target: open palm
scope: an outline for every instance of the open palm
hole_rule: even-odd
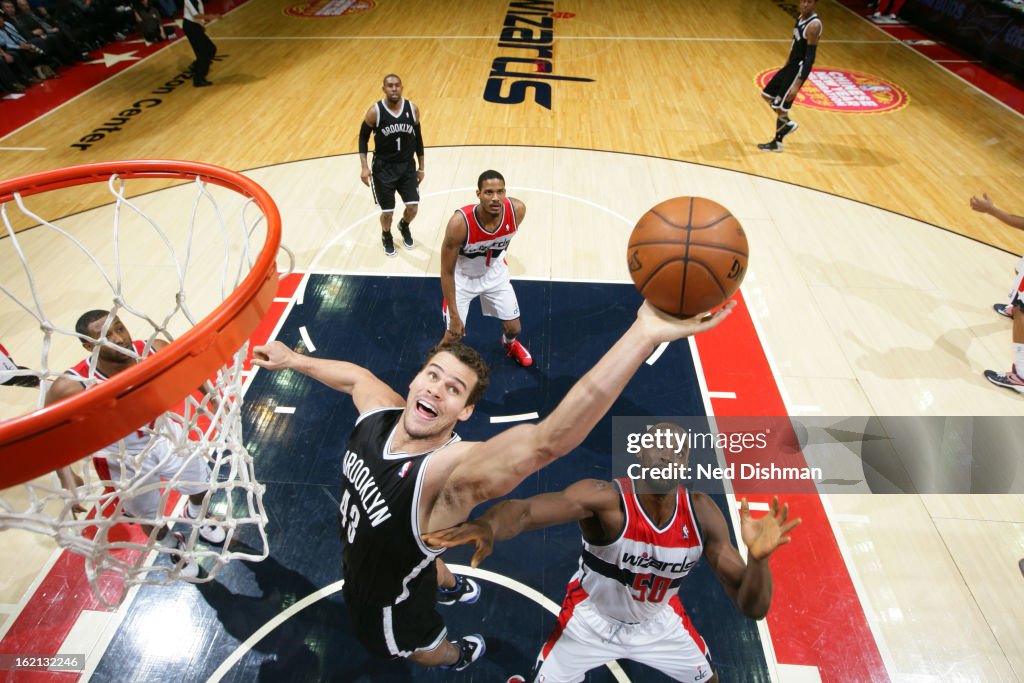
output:
[[[756,559],[764,559],[771,555],[779,546],[789,543],[791,539],[787,534],[801,523],[801,519],[788,520],[789,513],[787,504],[781,506],[777,497],[773,497],[770,511],[756,520],[751,516],[748,503],[745,497],[742,501],[740,513],[742,540],[747,547],[749,555]]]

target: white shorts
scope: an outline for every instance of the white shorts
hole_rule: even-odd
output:
[[[598,613],[589,597],[574,605],[567,599],[562,608],[558,623],[538,657],[534,681],[546,683],[576,683],[583,680],[586,672],[616,659],[629,659],[651,667],[678,681],[700,683],[711,678],[714,672],[707,646],[686,615],[676,594],[657,615],[640,624],[628,625],[612,621]]]
[[[1019,300],[1024,304],[1024,258],[1023,256],[1016,267],[1017,277],[1013,286],[1009,293],[1009,302],[1011,305]]]
[[[150,444],[143,451],[125,449],[122,453],[113,445],[96,453],[93,459],[95,469],[102,480],[109,480],[115,489],[125,511],[140,521],[156,519],[165,501],[162,495],[163,479],[168,482],[166,486],[186,495],[205,492],[210,486],[210,470],[204,457],[193,449],[189,449],[185,455],[175,453],[173,441],[166,437],[154,435]]]
[[[510,273],[503,259],[493,264],[481,277],[471,277],[461,274],[457,266],[454,274],[456,303],[456,309],[465,327],[470,304],[475,298],[480,297],[482,313],[486,316],[495,317],[503,321],[513,320],[520,317],[518,302],[510,280]],[[446,306],[443,311],[446,327],[449,322],[447,306],[450,302],[445,302]]]

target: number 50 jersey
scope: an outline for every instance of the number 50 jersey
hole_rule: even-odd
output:
[[[677,486],[675,514],[663,528],[656,527],[641,507],[630,478],[616,479],[625,513],[625,522],[622,534],[613,542],[606,545],[591,544],[584,539],[580,567],[576,576],[594,608],[604,615],[625,623],[638,623],[648,620],[666,606],[684,578],[698,562],[703,552],[703,544],[688,490]]]

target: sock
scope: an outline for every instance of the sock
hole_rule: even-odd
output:
[[[1013,343],[1014,351],[1014,370],[1018,377],[1024,379],[1024,353],[1024,343]]]
[[[404,218],[400,219],[399,224],[400,228],[408,229],[409,227],[409,223],[408,223]]]
[[[503,333],[502,337],[502,341],[503,345],[508,345],[512,343],[515,339],[515,336],[511,339],[507,338],[505,334]]]
[[[194,519],[199,519],[201,512],[201,505],[196,505],[190,501],[186,504],[188,509],[187,512],[188,516]]]

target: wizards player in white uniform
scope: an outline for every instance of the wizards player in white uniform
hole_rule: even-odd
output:
[[[94,453],[93,464],[101,480],[126,483],[132,481],[131,490],[139,491],[131,496],[121,493],[121,505],[127,514],[140,520],[152,520],[157,518],[162,499],[159,489],[160,480],[177,478],[176,490],[188,497],[183,513],[187,519],[196,520],[202,515],[210,474],[205,460],[197,457],[186,460],[175,453],[171,437],[177,441],[181,428],[165,415],[161,415],[145,429],[140,429]],[[100,345],[94,366],[86,358],[54,381],[44,401],[48,405],[86,390],[91,385],[104,380],[135,365],[146,352],[145,342],[134,340],[118,316],[114,316],[107,327],[104,339],[110,343]],[[91,310],[82,315],[76,324],[76,332],[83,337],[98,340],[103,334],[110,312],[103,310]],[[226,539],[226,531],[211,518],[199,525],[199,536],[209,543],[220,544]],[[163,527],[156,531],[159,542],[169,547],[184,547],[184,539],[180,533],[171,534]],[[63,485],[69,488],[83,483],[69,466],[59,472]],[[178,565],[181,576],[194,577],[198,574],[198,566],[189,562]],[[153,340],[150,352],[158,351],[168,345],[163,340]],[[97,344],[83,339],[82,346],[91,353]],[[140,521],[140,525],[147,534],[153,534],[153,527]]]
[[[521,331],[520,314],[504,253],[525,217],[525,203],[506,196],[505,181],[499,171],[487,170],[478,177],[478,192],[479,204],[469,205],[456,211],[447,226],[441,254],[441,280],[446,331],[443,341],[459,341],[465,333],[465,321],[471,301],[479,296],[484,315],[498,318],[502,321],[503,333],[502,343],[508,355],[524,368],[533,364],[532,356],[517,338]]]
[[[746,564],[732,544],[724,516],[708,495],[689,492],[675,480],[638,478],[635,482],[624,478],[610,482],[584,479],[561,492],[498,503],[477,520],[425,536],[427,544],[446,547],[475,541],[474,567],[491,552],[493,541],[512,538],[522,532],[578,520],[584,538],[579,570],[571,579],[558,621],[538,658],[532,680],[547,683],[583,682],[586,672],[616,658],[632,659],[656,669],[678,681],[709,683],[717,682],[707,645],[691,623],[677,595],[681,582],[703,555],[732,600],[746,617],[764,619],[770,606],[772,587],[768,556],[791,539],[787,535],[801,520],[788,521],[788,507],[773,501],[772,512],[754,521],[744,499],[741,511],[741,534],[749,552]],[[639,453],[643,472],[670,463],[687,464],[688,447],[677,454],[670,448],[648,448]],[[650,429],[679,434],[686,433],[676,425],[664,423]],[[516,675],[508,682],[525,680]]]

